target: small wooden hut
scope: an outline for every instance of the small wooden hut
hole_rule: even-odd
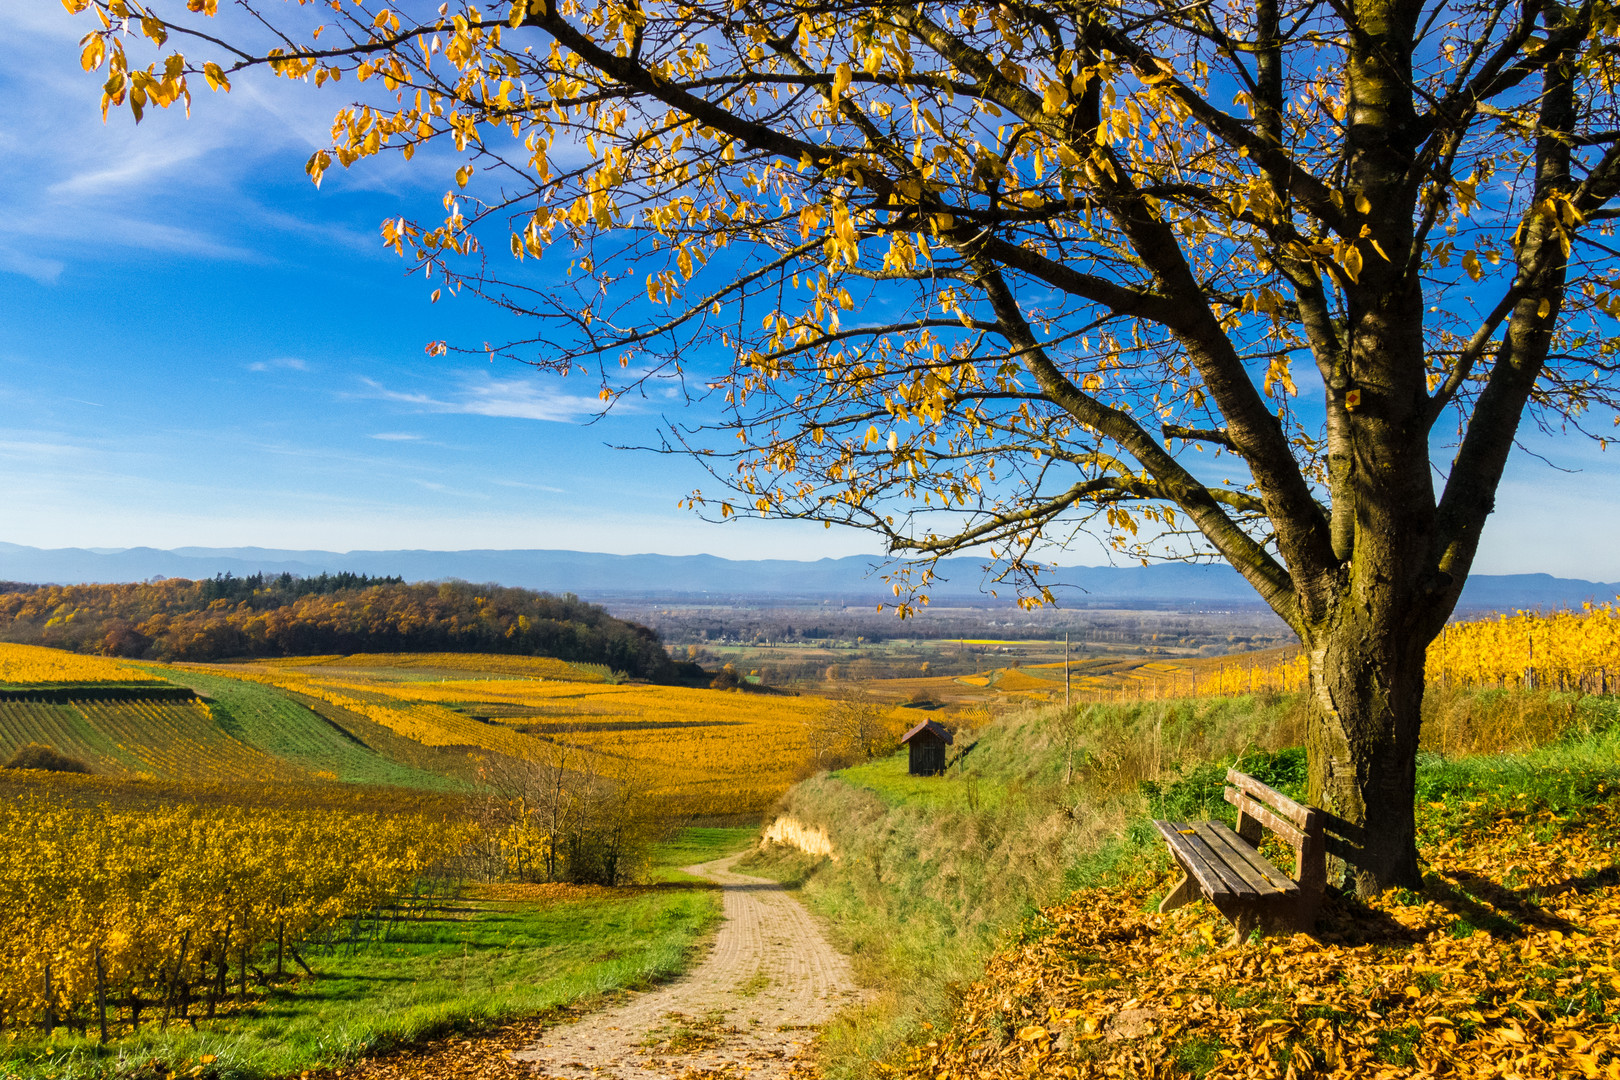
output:
[[[925,720],[913,728],[902,737],[901,744],[909,747],[909,774],[915,776],[929,776],[944,773],[946,765],[946,747],[952,744],[954,738],[944,727],[934,720]]]

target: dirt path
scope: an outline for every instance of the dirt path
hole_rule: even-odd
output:
[[[750,1078],[784,1076],[814,1037],[816,1028],[859,996],[845,957],[832,948],[802,905],[777,883],[731,871],[741,854],[687,868],[687,872],[719,883],[724,889],[724,920],[709,956],[685,978],[570,1025],[549,1029],[537,1044],[512,1055],[515,1060],[532,1065],[537,1076],[574,1080],[668,1080],[690,1073],[746,1073]]]

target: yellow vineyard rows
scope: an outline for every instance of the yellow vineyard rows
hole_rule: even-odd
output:
[[[0,758],[29,743],[42,743],[90,765],[95,771],[112,775],[206,782],[253,780],[308,780],[307,773],[236,739],[221,729],[205,703],[198,701],[97,700],[90,698],[70,702],[0,701]]]
[[[147,683],[159,683],[163,681],[145,670],[104,657],[80,655],[49,648],[20,644],[0,643],[0,684],[42,685],[46,684]]]
[[[1452,624],[1428,647],[1426,671],[1430,683],[1461,687],[1530,687],[1607,694],[1615,691],[1620,680],[1620,606],[1586,604],[1580,609],[1550,613],[1524,612]],[[1297,650],[1289,654],[1254,657],[1214,667],[1192,664],[1148,664],[1113,677],[1074,679],[1074,689],[1117,697],[1226,696],[1262,691],[1296,692],[1308,686],[1308,659]]]
[[[382,669],[395,670],[415,676],[423,672],[462,672],[505,675],[525,679],[553,679],[577,682],[605,681],[610,672],[606,665],[575,663],[548,657],[495,654],[427,653],[399,653],[395,654],[360,654],[341,656],[300,657],[263,661],[264,666],[292,669],[327,667],[346,669]]]
[[[561,746],[587,751],[621,775],[629,765],[647,789],[676,814],[730,814],[762,810],[801,774],[809,754],[809,731],[828,705],[824,699],[579,680],[565,681],[557,662],[524,658],[412,654],[400,668],[384,664],[385,657],[322,658],[321,664],[269,663],[195,667],[304,694],[351,711],[416,742],[435,747],[462,747],[528,761],[551,761]],[[519,675],[508,678],[408,678],[409,673],[460,671]]]
[[[417,879],[468,841],[467,827],[428,815],[389,816],[344,810],[182,805],[126,811],[107,806],[66,806],[33,794],[0,804],[0,1025],[88,1023],[99,996],[116,1022],[120,1006],[135,1025],[142,1003],[184,1016],[189,1001],[206,1001],[210,1013],[246,968],[276,954],[277,944],[306,942],[360,913],[414,892]]]

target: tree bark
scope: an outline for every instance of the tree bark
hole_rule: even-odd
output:
[[[1331,814],[1328,831],[1340,839],[1330,845],[1329,884],[1361,896],[1375,895],[1389,886],[1415,887],[1422,882],[1417,859],[1414,806],[1416,762],[1424,687],[1427,639],[1420,633],[1393,628],[1346,594],[1308,642],[1311,700],[1307,731],[1308,801]]]

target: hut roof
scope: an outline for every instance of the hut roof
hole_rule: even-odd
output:
[[[948,745],[953,744],[953,737],[948,730],[936,721],[929,719],[921,722],[905,734],[899,742],[902,746],[926,730],[942,740]]]

